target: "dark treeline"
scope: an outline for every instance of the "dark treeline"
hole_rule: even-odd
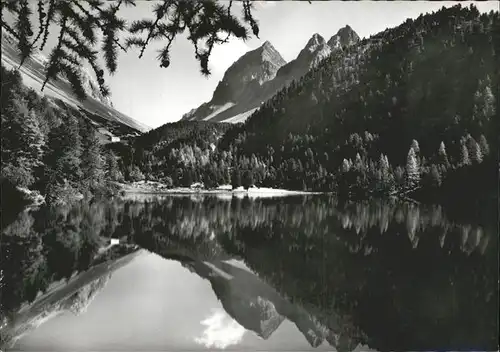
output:
[[[283,89],[267,102],[243,124],[229,128],[221,125],[193,125],[199,136],[190,141],[185,130],[188,123],[166,125],[142,138],[134,152],[141,157],[129,158],[121,173],[137,168],[142,179],[165,181],[174,186],[188,185],[194,182],[203,182],[208,188],[222,184],[267,186],[303,190],[335,191],[346,196],[365,196],[369,194],[413,194],[416,198],[441,200],[460,193],[462,200],[491,198],[498,184],[496,154],[498,140],[496,94],[494,87],[498,87],[498,55],[493,44],[499,39],[499,12],[481,14],[473,5],[468,9],[458,5],[408,21],[397,27],[384,31],[326,59],[302,78]]]
[[[243,260],[251,270],[293,304],[303,308],[314,317],[315,325],[311,328],[319,339],[331,339],[336,336],[335,346],[342,345],[341,350],[352,350],[359,342],[377,350],[438,350],[447,349],[490,350],[496,346],[497,330],[497,270],[498,241],[495,222],[465,223],[452,221],[440,206],[426,207],[393,201],[359,202],[340,203],[332,197],[291,198],[268,200],[232,199],[169,197],[137,201],[117,200],[90,205],[82,203],[71,207],[25,212],[2,233],[2,260],[3,274],[2,303],[9,313],[57,278],[68,278],[72,272],[95,264],[95,256],[100,237],[120,237],[162,256],[185,263],[206,261],[216,263],[232,258]],[[25,240],[19,241],[19,233],[25,234]]]
[[[83,112],[64,104],[56,104],[23,85],[21,75],[16,70],[7,70],[3,65],[1,69],[2,83],[1,112],[2,119],[1,154],[2,159],[1,176],[13,185],[37,191],[46,197],[47,202],[52,203],[64,202],[66,200],[94,195],[104,195],[116,191],[108,181],[121,179],[115,156],[111,153],[103,150],[99,141],[96,128]]]
[[[208,174],[212,167],[210,160],[218,140],[229,128],[235,128],[231,124],[223,123],[214,123],[203,121],[189,122],[182,121],[167,124],[148,132],[136,138],[128,145],[113,142],[106,147],[115,154],[120,156],[119,167],[126,181],[160,180],[169,186],[189,186],[194,182],[201,181],[201,175]],[[218,182],[223,183],[222,178],[214,179],[214,185]]]

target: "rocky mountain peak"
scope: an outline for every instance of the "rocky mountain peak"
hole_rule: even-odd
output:
[[[326,43],[325,39],[320,35],[321,34],[315,33],[309,40],[305,47],[305,49],[307,49],[311,52],[317,50],[317,48],[325,44]]]
[[[293,63],[293,69],[284,69],[282,73],[287,73],[294,71],[295,73],[293,74],[295,78],[302,75],[326,57],[330,55],[331,51],[323,37],[315,32],[309,40],[303,50],[302,49],[297,58]]]
[[[332,36],[328,42],[328,44],[333,50],[342,48],[343,47],[352,45],[358,42],[360,38],[356,32],[348,25],[346,25],[338,30],[338,32],[333,36]]]
[[[252,96],[259,87],[264,83],[274,78],[279,68],[287,63],[269,41],[265,41],[260,47],[248,52],[230,66],[219,83],[214,93],[211,104],[220,106],[243,99],[248,96]]]
[[[262,62],[268,62],[272,64],[274,66],[278,66],[280,67],[286,64],[286,62],[282,57],[281,55],[274,47],[269,41],[265,41],[260,48],[261,50],[261,58]]]
[[[271,43],[267,40],[266,40],[261,47],[264,48],[269,48],[275,50]]]
[[[339,30],[328,42],[318,33],[313,34],[295,59],[287,63],[269,41],[265,41],[260,47],[248,52],[238,59],[227,71],[215,91],[211,101],[203,104],[184,115],[182,120],[206,120],[219,121],[230,120],[230,122],[243,121],[265,101],[282,88],[291,82],[301,77],[327,57],[334,51],[353,44],[360,39],[351,27],[347,25]]]

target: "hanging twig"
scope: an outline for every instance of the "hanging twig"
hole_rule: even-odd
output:
[[[39,50],[43,50],[46,44],[48,37],[49,32],[48,29],[51,21],[54,15],[56,7],[55,0],[50,0],[49,3],[49,9],[48,9],[45,23],[44,28],[44,37],[42,41],[42,43]]]

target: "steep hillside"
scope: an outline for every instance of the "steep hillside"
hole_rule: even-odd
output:
[[[182,179],[185,186],[190,186],[193,180],[186,178],[187,170],[193,169],[197,165],[204,167],[209,167],[210,153],[214,152],[219,139],[229,130],[238,126],[226,123],[216,123],[205,121],[180,121],[173,123],[168,123],[131,140],[128,145],[120,142],[107,144],[107,148],[115,153],[119,158],[119,164],[126,179],[134,181],[143,180],[146,174],[147,179],[160,180],[172,185],[173,177],[176,181]],[[161,170],[158,174],[152,175],[152,169]],[[130,177],[131,173],[139,177]],[[140,170],[136,166],[143,165]]]
[[[274,47],[267,41],[258,49],[248,52],[235,62],[226,72],[223,79],[217,87],[211,101],[202,105],[183,116],[182,120],[200,120],[221,121],[234,123],[243,121],[279,90],[288,85],[294,80],[298,79],[334,52],[341,51],[357,42],[359,38],[350,26],[342,28],[327,42],[318,34],[314,34],[296,58],[287,64]]]
[[[346,175],[346,184],[359,183],[367,190],[382,179],[379,173],[389,172],[397,183],[405,183],[410,188],[432,185],[439,188],[449,174],[468,166],[478,170],[482,161],[490,162],[493,157],[489,143],[496,143],[497,111],[493,87],[498,86],[498,57],[493,45],[494,38],[498,38],[499,12],[481,15],[477,9],[456,6],[406,22],[400,26],[380,33],[343,52],[334,54],[306,74],[300,81],[281,91],[252,116],[236,135],[227,135],[221,142],[220,148],[227,150],[238,140],[238,157],[255,158],[284,174],[270,177],[289,187],[321,188],[325,182],[336,188]],[[319,185],[313,179],[321,180]]]
[[[138,131],[122,123],[105,119],[100,116],[66,103],[62,100],[39,95],[36,91],[23,84],[22,76],[18,70],[9,70],[1,65],[2,91],[0,108],[2,128],[1,132],[1,177],[13,186],[24,189],[22,193],[34,195],[27,197],[34,200],[44,196],[48,203],[65,203],[72,200],[117,192],[115,185],[111,182],[121,178],[113,155],[103,150],[102,145],[112,141],[117,135],[125,139],[139,135]],[[14,203],[15,199],[8,202]]]
[[[491,200],[496,195],[498,166],[495,159],[498,142],[498,117],[497,95],[499,59],[494,43],[499,41],[499,12],[482,14],[473,6],[466,8],[457,5],[434,13],[423,15],[332,53],[302,77],[292,82],[267,101],[242,125],[228,129],[213,151],[208,150],[211,159],[200,166],[198,161],[191,164],[188,178],[208,184],[220,184],[226,181],[229,168],[234,186],[255,184],[283,188],[334,191],[350,196],[420,193],[419,198],[457,199],[458,194],[468,200],[484,197]],[[326,53],[325,40],[314,35],[307,50],[298,57],[317,57],[309,53]],[[168,163],[152,170],[152,174],[162,172],[181,182]],[[289,71],[300,72],[289,63],[278,70],[275,79],[263,85],[271,84]],[[350,35],[347,29],[328,41],[335,46]],[[171,155],[171,163],[187,158],[188,149]],[[211,120],[224,119],[229,109]]]
[[[497,75],[496,55],[492,42],[494,23],[498,23],[498,12],[481,16],[477,10],[457,6],[405,22],[400,26],[375,35],[347,51],[330,57],[319,67],[310,71],[302,80],[288,89],[281,91],[248,121],[244,129],[246,135],[245,148],[247,152],[267,153],[266,145],[270,143],[276,148],[286,142],[290,134],[303,134],[304,130],[318,139],[313,144],[322,151],[331,151],[347,142],[350,135],[356,133],[363,135],[365,131],[378,136],[376,158],[381,152],[403,164],[413,139],[422,140],[426,145],[421,152],[428,155],[437,150],[441,141],[452,144],[468,133],[478,136],[483,133],[491,143],[495,138],[488,127],[493,127],[495,107],[493,96]],[[355,153],[338,159],[336,166],[347,156],[354,157]],[[332,143],[323,144],[328,138]]]
[[[151,128],[114,109],[110,98],[103,97],[93,76],[82,66],[81,73],[83,84],[88,97],[85,101],[78,100],[74,94],[68,81],[63,76],[57,79],[48,83],[43,92],[47,95],[61,100],[75,107],[83,109],[90,114],[95,115],[114,124],[120,124],[131,128],[139,132],[145,132]],[[36,52],[29,58],[24,63],[19,70],[22,76],[24,84],[38,91],[40,91],[45,75],[45,66],[47,59],[42,53]],[[2,53],[2,64],[9,68],[18,68],[20,62],[15,45],[15,39],[3,30],[1,43]]]

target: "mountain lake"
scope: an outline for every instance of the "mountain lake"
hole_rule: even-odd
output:
[[[147,195],[139,199],[125,198],[62,207],[26,210],[4,223],[2,230],[2,348],[14,351],[179,351],[212,350],[321,351],[493,350],[497,347],[498,313],[498,245],[497,224],[486,216],[465,217],[439,206],[426,206],[390,200],[342,203],[333,197],[319,195],[256,199],[234,197]]]

